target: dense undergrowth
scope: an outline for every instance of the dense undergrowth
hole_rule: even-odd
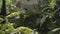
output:
[[[33,11],[29,11],[25,13],[19,10],[15,11],[16,9],[15,10],[14,5],[16,1],[17,0],[6,0],[6,13],[9,15],[5,16],[6,20],[6,23],[5,24],[1,23],[5,20],[0,16],[0,34],[60,34],[60,0],[39,0],[39,12],[37,13]],[[0,10],[2,5],[2,0],[0,0]],[[1,13],[1,9],[0,11]]]

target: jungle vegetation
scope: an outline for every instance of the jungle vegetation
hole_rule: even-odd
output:
[[[34,11],[26,9],[27,8],[21,9],[17,9],[20,7],[16,8],[15,6],[16,2],[16,0],[0,0],[0,34],[60,34],[60,0],[38,0],[38,9],[35,11],[33,8]],[[28,1],[29,1],[30,0],[28,0]],[[19,4],[19,6],[20,6],[20,5]],[[35,9],[36,9],[36,8],[35,7]],[[24,11],[24,9],[25,9],[25,10]],[[21,12],[21,10],[22,10],[22,11]]]

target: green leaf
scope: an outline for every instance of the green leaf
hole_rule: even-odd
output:
[[[53,33],[57,31],[60,30],[60,28],[55,28],[57,29],[54,29],[48,32],[48,34],[55,34]]]
[[[54,6],[56,2],[56,0],[49,0],[51,1],[49,5],[51,8],[54,8]]]
[[[48,15],[44,16],[43,16],[40,22],[40,26],[42,26],[48,16]]]

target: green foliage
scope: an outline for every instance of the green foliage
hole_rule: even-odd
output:
[[[30,29],[31,28],[21,26],[21,27],[16,28],[21,31],[21,33],[28,34],[32,34],[34,30]],[[38,34],[38,32],[35,33]],[[20,29],[18,29],[18,28],[19,28]]]
[[[44,15],[40,21],[40,26],[42,26],[48,16],[47,14],[45,17]]]
[[[32,34],[33,31],[35,31],[29,28],[25,27],[22,26],[15,29],[13,26],[13,23],[7,23],[5,24],[0,24],[0,34],[10,34],[15,32],[16,34],[20,32],[26,34]],[[38,32],[35,33],[38,34]]]
[[[54,29],[48,32],[48,34],[53,34],[57,31],[60,30],[60,28],[55,28],[57,29]]]
[[[6,16],[7,19],[8,20],[8,23],[5,23],[5,24],[1,24],[1,22],[3,22],[5,20],[0,15],[1,18],[0,18],[0,34],[11,34],[11,33],[15,33],[18,34],[19,32],[21,32],[21,34],[32,34],[34,31],[33,29],[35,28],[36,25],[37,27],[41,27],[37,29],[41,29],[39,32],[40,33],[43,34],[44,33],[44,34],[55,34],[60,32],[60,5],[58,5],[58,4],[60,4],[60,3],[57,4],[57,3],[59,0],[39,0],[39,4],[41,5],[39,6],[40,8],[39,9],[41,9],[42,11],[41,10],[39,14],[36,14],[34,11],[31,10],[31,12],[30,11],[28,11],[26,13],[21,13],[22,11],[21,10],[19,11],[19,9],[18,9],[17,8],[15,9],[16,0],[6,0],[6,12],[7,12],[7,14],[10,14]],[[2,0],[0,0],[0,9],[2,5]],[[38,32],[35,32],[36,34],[38,34]],[[15,25],[17,28],[14,28]],[[37,25],[40,25],[40,26],[37,26]],[[57,7],[56,5],[58,5]],[[16,11],[16,9],[18,10]],[[41,17],[40,15],[42,15]],[[18,28],[17,26],[19,26]],[[47,28],[48,30],[46,30]],[[34,27],[34,28],[31,27]],[[12,22],[10,23],[10,22]],[[27,26],[25,27],[25,26]],[[47,31],[45,32],[45,31]],[[5,17],[4,17],[5,18]],[[24,26],[24,27],[23,27]],[[31,29],[30,28],[31,28]],[[45,31],[44,30],[45,30]]]
[[[5,32],[1,30],[0,29],[0,34],[5,34]]]
[[[0,0],[0,9],[2,5],[2,0]]]
[[[56,0],[50,0],[50,5],[48,5],[52,8],[54,8],[55,3],[56,5]]]
[[[5,34],[11,33],[14,29],[13,24],[11,23],[6,24],[8,23],[4,24],[1,24],[0,30],[3,32],[7,33]]]
[[[3,18],[0,18],[0,24],[3,20]]]

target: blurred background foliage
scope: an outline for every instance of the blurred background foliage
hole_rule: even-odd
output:
[[[18,9],[17,11],[15,8],[14,9],[16,2],[16,0],[6,0],[6,11],[7,15],[6,18],[7,18],[6,22],[7,20],[6,24],[1,24],[2,21],[4,21],[3,17],[2,19],[0,15],[0,34],[20,34],[18,33],[23,34],[60,34],[60,0],[38,0],[39,4],[39,13],[37,14],[38,13],[31,11],[32,12],[27,11],[26,14],[23,9],[22,11]],[[1,13],[2,0],[0,0],[0,11]],[[34,30],[35,29],[37,30]]]

